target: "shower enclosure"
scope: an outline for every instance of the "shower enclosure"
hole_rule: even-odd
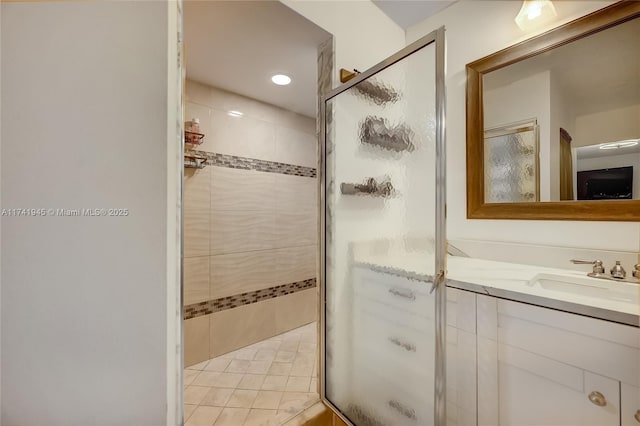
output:
[[[444,28],[440,28],[329,93],[322,101],[323,131],[320,174],[321,244],[320,256],[321,306],[321,394],[323,401],[346,421],[356,425],[444,425],[446,421],[445,398],[445,258],[445,133]]]

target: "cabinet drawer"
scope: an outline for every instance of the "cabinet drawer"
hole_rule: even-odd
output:
[[[358,346],[362,346],[363,350],[367,352],[367,356],[378,359],[382,362],[395,364],[399,365],[393,370],[406,370],[408,375],[421,370],[424,365],[433,359],[432,355],[434,351],[433,344],[435,338],[432,322],[420,317],[421,323],[413,324],[414,327],[422,327],[422,331],[401,323],[381,318],[373,311],[363,309],[358,312],[356,322],[361,325],[359,332],[354,335],[354,340]],[[368,308],[375,308],[374,304]]]
[[[433,393],[433,382],[434,380],[432,363],[428,366],[424,366],[418,371],[412,371],[399,367],[399,363],[382,365],[378,362],[372,359],[366,358],[362,360],[362,368],[367,371],[367,380],[372,381],[383,387],[398,397],[403,396],[402,400],[410,402],[414,405],[418,406],[426,400],[431,401]]]
[[[387,378],[380,374],[380,366],[372,365],[365,362],[358,366],[357,380],[354,384],[355,395],[361,395],[365,404],[383,420],[386,425],[422,425],[431,424],[433,417],[433,393],[427,382],[423,380],[417,385],[405,383],[401,384],[390,382]]]
[[[430,283],[414,280],[393,275],[360,268],[354,269],[354,290],[356,298],[361,297],[383,303],[388,306],[409,313],[428,318],[434,318],[434,301],[433,294],[429,294],[430,287]]]

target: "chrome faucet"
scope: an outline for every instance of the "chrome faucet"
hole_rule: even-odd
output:
[[[610,269],[610,274],[606,274],[604,265],[601,260],[588,261],[584,260],[570,259],[573,264],[593,264],[593,271],[587,274],[590,277],[609,280],[629,282],[633,283],[640,284],[640,264],[634,265],[633,277],[627,278],[625,269],[622,266],[620,261],[616,261],[616,264]]]
[[[610,271],[612,277],[618,279],[624,279],[626,276],[626,272],[624,268],[622,266],[620,261],[616,261],[616,263],[612,268]]]
[[[592,274],[603,274],[605,273],[605,269],[602,261],[600,260],[588,261],[583,260],[571,259],[572,264],[592,264],[593,266],[593,270]]]

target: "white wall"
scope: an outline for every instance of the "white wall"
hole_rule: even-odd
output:
[[[484,124],[486,129],[531,119],[536,117],[541,127],[541,132],[545,129],[545,138],[549,138],[550,104],[550,72],[547,70],[524,78],[510,84],[485,91],[483,95],[484,107]]]
[[[408,29],[407,34],[407,44],[441,26],[446,25],[447,49],[447,155],[448,179],[448,237],[460,238],[593,248],[640,251],[640,223],[526,221],[466,220],[466,167],[465,104],[466,64],[534,35],[520,31],[513,20],[521,7],[521,2],[489,1],[460,1],[436,15]],[[568,1],[555,3],[558,14],[557,20],[541,29],[545,30],[606,6],[612,1]],[[607,234],[607,238],[593,237]]]
[[[572,138],[575,134],[575,114],[572,109],[571,103],[567,98],[563,85],[559,80],[555,73],[551,71],[550,110],[550,129],[549,150],[550,154],[549,163],[551,188],[550,197],[551,201],[560,201],[560,129],[564,128]]]
[[[168,7],[166,2],[87,2],[1,3],[2,90],[1,199],[2,208],[128,208],[127,217],[2,217],[2,343],[2,424],[6,426],[53,425],[127,425],[156,426],[168,423],[168,382],[168,353],[176,354],[175,342],[168,347],[168,287],[174,288],[177,256],[176,199],[167,196],[180,180],[175,169],[168,173],[168,159],[178,146],[167,145],[167,131],[177,135],[175,110],[176,92],[168,103],[167,91],[178,79],[166,69],[176,66],[176,56],[168,56],[167,43],[175,48],[175,32],[168,34]]]
[[[330,33],[334,36],[335,59],[334,64],[335,71],[334,86],[341,85],[338,73],[340,68],[353,69],[364,71],[404,47],[405,43],[405,32],[369,0],[351,1],[286,0],[280,0],[284,4]]]
[[[560,201],[560,160],[559,155],[560,149],[559,142],[560,128],[564,128],[573,136],[575,125],[575,118],[566,100],[562,85],[550,69],[521,79],[509,84],[491,89],[485,89],[483,97],[484,109],[485,128],[490,128],[530,119],[536,118],[539,126],[540,155],[540,201]],[[493,78],[499,78],[497,73],[485,78],[485,82]]]
[[[590,114],[576,116],[576,131],[572,147],[586,146],[629,139],[635,139],[640,138],[640,105],[633,105],[629,106]]]
[[[550,137],[551,116],[550,101],[551,78],[549,71],[544,71],[527,77],[507,85],[488,90],[483,94],[484,126],[488,129],[526,120],[536,119],[539,126],[540,155],[540,199],[547,201],[550,199],[552,183],[549,164],[551,164]]]

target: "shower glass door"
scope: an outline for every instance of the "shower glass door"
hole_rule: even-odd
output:
[[[321,175],[322,212],[321,289],[323,301],[321,313],[322,337],[321,389],[323,400],[347,421],[355,425],[445,425],[445,417],[445,255],[444,63],[444,29],[439,29],[331,92],[323,101],[324,130]]]

